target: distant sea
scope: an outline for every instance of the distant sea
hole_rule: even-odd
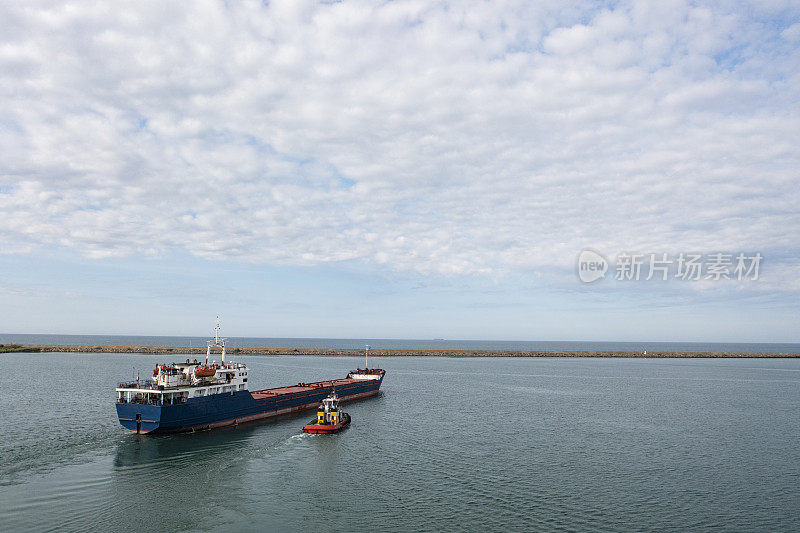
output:
[[[610,342],[588,341],[517,341],[418,339],[367,339],[226,337],[227,347],[256,348],[311,348],[356,349],[368,345],[376,349],[445,350],[557,351],[632,351],[675,352],[789,353],[800,353],[800,343],[710,343],[688,342]],[[167,346],[182,347],[205,346],[208,337],[158,336],[100,335],[8,334],[0,334],[0,344],[35,344],[113,346]]]

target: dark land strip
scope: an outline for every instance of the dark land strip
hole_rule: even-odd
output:
[[[382,349],[370,349],[369,355],[374,357],[389,356],[426,356],[463,358],[468,357],[596,357],[637,358],[800,358],[800,353],[775,353],[695,352],[607,351],[523,351],[501,350],[452,350]],[[131,353],[161,355],[205,355],[207,347],[169,347],[135,346],[67,345],[38,345],[0,344],[0,353],[23,352],[64,352],[87,353]],[[228,348],[228,355],[279,356],[293,355],[314,356],[364,356],[364,349],[300,348],[285,347],[287,348]],[[220,355],[218,350],[213,355]]]

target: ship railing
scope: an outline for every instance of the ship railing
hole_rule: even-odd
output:
[[[150,389],[131,391],[118,391],[117,403],[129,403],[155,405],[164,406],[185,403],[188,399],[188,393],[164,391],[150,388]]]
[[[162,406],[178,405],[184,403],[188,400],[184,397],[167,399],[162,397],[152,398],[154,397],[136,397],[131,399],[125,398],[119,398],[117,403]]]
[[[154,382],[140,381],[132,381],[130,382],[121,382],[118,388],[144,389],[151,390],[158,390],[158,386]]]

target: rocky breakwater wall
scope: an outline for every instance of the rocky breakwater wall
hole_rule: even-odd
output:
[[[659,352],[609,351],[503,351],[481,350],[423,350],[371,349],[369,357],[398,356],[435,357],[576,357],[619,358],[799,358],[800,353],[746,353],[724,352]],[[206,355],[206,347],[115,346],[89,345],[0,345],[0,352],[64,352],[87,353],[135,353],[167,356],[171,355],[202,356]],[[304,355],[309,356],[354,356],[363,357],[364,349],[294,348],[233,348],[227,349],[227,354],[232,357],[237,355],[270,356]],[[213,357],[218,358],[220,352],[215,350]]]

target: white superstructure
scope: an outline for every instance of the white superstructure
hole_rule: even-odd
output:
[[[205,363],[188,359],[184,362],[157,365],[150,381],[122,383],[116,390],[119,403],[143,403],[161,405],[171,405],[184,402],[190,398],[203,397],[218,394],[229,394],[248,389],[248,370],[246,365],[226,361],[225,340],[219,337],[219,318],[217,318],[214,341],[209,339]],[[212,348],[222,348],[221,362],[210,361]]]
[[[368,356],[371,346],[367,345],[365,347],[365,369],[358,369],[349,373],[348,378],[360,380],[381,380],[383,373],[383,371],[379,369],[370,369],[368,363]]]

